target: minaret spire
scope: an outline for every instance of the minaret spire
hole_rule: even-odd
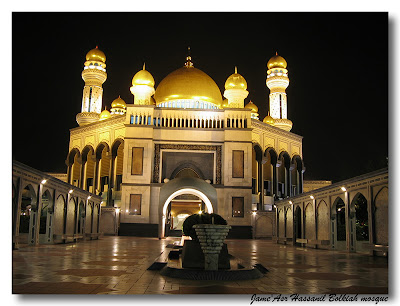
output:
[[[237,66],[235,66],[235,74],[237,74]]]
[[[194,67],[192,61],[191,63],[190,49],[190,45],[188,48],[188,57],[187,55],[186,60],[185,67],[189,68]]]
[[[143,65],[143,70],[145,70],[145,61]]]

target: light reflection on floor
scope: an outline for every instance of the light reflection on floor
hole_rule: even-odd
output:
[[[227,282],[217,282],[173,279],[160,275],[158,271],[146,270],[162,252],[166,246],[180,240],[180,238],[169,238],[162,240],[155,238],[123,237],[107,237],[97,240],[76,243],[33,247],[24,247],[13,251],[13,293],[29,293],[44,294],[48,293],[75,294],[199,294],[207,293],[242,294],[283,293],[281,294],[355,293],[384,294],[388,289],[388,275],[387,258],[375,257],[352,253],[302,248],[278,245],[269,240],[226,240],[229,253],[253,264],[260,263],[270,271],[262,278],[255,280]]]

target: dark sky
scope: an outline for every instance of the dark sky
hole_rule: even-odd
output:
[[[128,103],[134,103],[130,90],[132,76],[146,63],[146,68],[153,76],[157,86],[167,74],[183,66],[189,45],[195,67],[201,69],[213,78],[223,94],[225,79],[234,72],[234,66],[238,66],[238,72],[247,80],[249,95],[245,102],[251,100],[258,106],[261,121],[267,113],[269,91],[265,84],[267,60],[277,52],[287,60],[290,82],[288,89],[288,118],[293,121],[293,133],[303,136],[303,155],[306,168],[305,179],[341,180],[385,167],[388,152],[388,13],[88,13],[12,13],[12,158],[45,172],[66,172],[65,160],[68,152],[69,129],[78,126],[75,117],[80,111],[84,83],[81,76],[86,53],[97,45],[106,54],[108,79],[104,84],[103,106],[109,109],[112,101],[120,95]]]

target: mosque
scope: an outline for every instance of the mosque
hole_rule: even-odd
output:
[[[233,75],[228,73],[223,94],[211,76],[196,68],[189,54],[183,66],[172,72],[156,85],[153,77],[145,66],[134,75],[130,89],[134,99],[130,104],[118,97],[112,102],[110,111],[102,107],[103,85],[107,78],[105,54],[97,47],[87,53],[82,73],[84,84],[81,112],[75,117],[79,126],[70,130],[69,152],[66,161],[68,167],[66,182],[102,197],[102,231],[111,234],[118,228],[120,235],[165,237],[179,231],[185,218],[192,213],[205,212],[216,212],[226,219],[232,227],[230,234],[232,238],[252,238],[252,214],[257,211],[267,217],[260,236],[272,237],[275,217],[273,210],[274,201],[302,193],[304,188],[303,175],[305,169],[302,156],[302,137],[290,132],[293,124],[287,117],[288,102],[286,92],[289,82],[286,59],[277,54],[269,59],[267,66],[266,86],[269,90],[269,113],[263,120],[259,120],[258,107],[251,101],[245,104],[248,94],[246,81],[235,66]]]

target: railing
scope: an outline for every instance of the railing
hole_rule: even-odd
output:
[[[250,120],[250,112],[238,112],[226,115],[225,113],[221,111],[187,110],[166,110],[154,109],[142,109],[138,108],[130,111],[130,116],[129,123],[133,125],[139,125],[174,128],[190,128],[213,129],[236,128],[240,129],[248,127],[248,120]]]

